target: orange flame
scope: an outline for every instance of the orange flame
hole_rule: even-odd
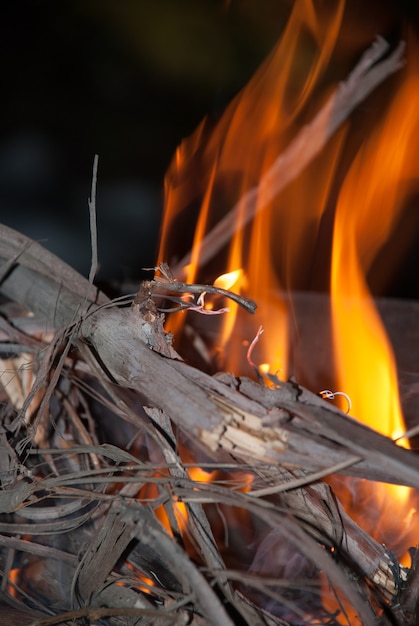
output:
[[[19,577],[22,571],[18,568],[14,568],[9,571],[8,582],[7,588],[10,595],[11,596],[16,598],[17,597],[16,586],[19,580]]]
[[[419,149],[416,139],[419,129],[419,114],[412,95],[419,89],[419,75],[417,63],[409,59],[408,71],[383,122],[376,125],[354,160],[343,184],[336,209],[332,250],[331,295],[334,342],[338,383],[351,397],[354,415],[380,432],[394,438],[399,437],[405,430],[399,401],[397,371],[392,349],[368,289],[366,278],[377,255],[391,237],[412,190],[412,182],[418,173]],[[377,486],[375,496],[378,503],[379,491],[385,491],[392,500],[409,508],[410,489],[396,486]],[[405,549],[414,542],[414,526],[410,523],[410,532],[405,539]],[[391,524],[391,513],[387,518],[387,524]],[[380,521],[385,526],[386,519]]]
[[[417,140],[419,125],[418,109],[412,94],[417,93],[419,86],[419,74],[414,64],[409,62],[409,72],[400,88],[384,121],[376,125],[354,160],[342,186],[336,210],[332,251],[331,289],[332,297],[334,344],[336,352],[336,367],[339,373],[340,385],[352,397],[354,414],[365,420],[378,431],[393,437],[400,436],[404,430],[398,398],[396,364],[382,324],[369,292],[366,278],[378,253],[391,237],[413,187],[411,182],[418,174],[419,148]]]
[[[329,66],[334,53],[340,61],[349,44],[345,36],[344,1],[319,5],[311,0],[296,0],[280,42],[243,91],[232,102],[211,134],[205,120],[191,138],[181,144],[165,180],[165,210],[159,262],[170,260],[176,228],[185,210],[189,219],[195,203],[202,197],[201,209],[192,240],[192,259],[187,268],[178,267],[178,273],[194,281],[198,275],[214,279],[217,274],[239,272],[240,279],[233,288],[257,301],[259,309],[252,320],[229,303],[232,312],[226,318],[221,340],[227,356],[224,365],[237,373],[247,373],[246,348],[261,325],[265,331],[251,358],[262,370],[278,371],[279,378],[287,378],[291,329],[299,326],[292,305],[293,290],[330,287],[333,340],[336,385],[351,398],[353,415],[393,439],[404,431],[398,391],[396,366],[392,350],[369,290],[370,275],[373,270],[377,284],[384,281],[377,269],[380,260],[386,274],[390,265],[381,261],[410,198],[419,191],[419,111],[415,97],[419,91],[418,40],[409,32],[407,69],[398,78],[397,90],[384,111],[379,111],[372,130],[365,128],[365,140],[356,142],[349,134],[350,124],[344,125],[303,173],[276,197],[270,186],[273,181],[257,186],[273,163],[304,124],[310,120],[336,84],[336,76]],[[228,249],[211,262],[200,257],[202,239],[232,206],[237,207],[236,228]],[[399,556],[413,543],[410,492],[406,488],[387,488],[384,497],[377,487],[376,499],[393,497],[406,506],[400,516],[404,539],[398,548]],[[254,217],[251,227],[245,225],[243,197],[253,189]],[[362,51],[366,40],[352,42],[351,59]],[[394,515],[384,514],[381,522],[394,528]],[[402,251],[393,247],[390,254],[394,264]]]
[[[212,135],[208,136],[208,124],[202,123],[192,137],[182,143],[175,156],[165,180],[165,209],[159,257],[159,262],[170,260],[170,246],[180,215],[199,197],[203,198],[198,220],[193,237],[191,262],[182,271],[187,281],[196,280],[202,238],[220,218],[220,205],[229,208],[249,190],[256,186],[302,122],[299,118],[319,79],[323,76],[332,54],[343,16],[344,1],[334,3],[330,12],[318,15],[311,0],[296,2],[280,42],[241,94],[236,97],[226,111]],[[271,188],[274,182],[269,180],[262,192],[255,194],[254,202],[265,210],[256,216],[250,235],[243,225],[242,206],[237,207],[239,215],[234,237],[231,243],[226,264],[220,271],[229,272],[241,267],[245,269],[249,287],[247,294],[258,302],[260,309],[252,323],[246,320],[246,330],[231,334],[238,308],[233,304],[228,328],[224,333],[223,344],[230,358],[225,365],[237,372],[244,360],[245,351],[240,338],[252,339],[261,324],[266,330],[259,360],[269,362],[272,371],[278,371],[282,379],[287,377],[288,314],[282,296],[282,288],[290,286],[300,253],[297,249],[308,245],[308,229],[317,229],[320,218],[316,202],[300,203],[290,196],[279,206],[272,198]],[[317,173],[311,172],[310,178],[311,196],[322,201],[332,179],[331,171],[319,177]],[[269,241],[286,261],[286,271],[279,278],[273,261]],[[172,331],[179,334],[181,322],[179,316],[169,324]],[[293,196],[301,196],[300,188],[293,188]],[[301,228],[303,213],[308,227]],[[289,219],[291,205],[294,219]],[[313,49],[313,39],[318,45]]]

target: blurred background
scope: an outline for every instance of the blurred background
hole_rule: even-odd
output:
[[[155,264],[163,201],[163,179],[178,143],[192,132],[206,114],[215,121],[233,96],[242,88],[279,38],[293,3],[287,0],[60,0],[15,0],[4,5],[0,25],[1,66],[0,135],[0,221],[38,240],[85,275],[89,272],[90,255],[88,203],[94,154],[100,155],[97,198],[100,277],[101,282],[135,280],[141,277],[141,268]],[[398,39],[405,23],[418,24],[417,2],[381,0],[348,0],[346,10],[352,27],[365,34],[366,47],[377,32]],[[419,286],[406,279],[407,268],[417,263],[417,241],[407,255],[401,273],[386,295],[419,299]]]

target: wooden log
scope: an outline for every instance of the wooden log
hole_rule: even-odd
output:
[[[268,407],[244,395],[245,381],[240,393],[233,386],[240,384],[232,378],[232,387],[197,370],[178,360],[160,354],[166,344],[161,331],[161,318],[145,321],[141,319],[138,308],[102,308],[95,306],[87,296],[92,287],[80,276],[69,290],[55,274],[50,277],[17,263],[3,281],[1,289],[4,294],[26,306],[46,323],[55,323],[58,327],[79,320],[78,339],[92,346],[111,378],[126,387],[134,388],[146,398],[150,404],[163,410],[190,435],[214,450],[220,447],[238,452],[254,460],[302,466],[309,471],[316,471],[357,456],[363,449],[366,454],[346,472],[371,479],[402,483],[416,486],[419,480],[419,472],[415,455],[399,448],[385,438],[355,422],[314,395],[310,395],[310,403],[295,403],[299,413],[305,411],[308,422],[295,414],[296,420],[281,419],[277,409],[290,407],[288,403],[300,392],[284,385],[275,392],[277,398],[273,401],[271,392],[266,388],[252,387],[252,394],[256,390],[267,398]],[[397,466],[397,457],[403,456],[402,477],[382,463],[379,469],[368,459],[371,449],[380,449],[382,445],[390,446],[393,463]],[[318,426],[311,427],[313,441],[307,442],[304,431],[319,408],[329,419],[335,433],[322,441]],[[350,441],[342,442],[338,434],[341,423],[351,423],[366,439],[363,444]],[[56,258],[52,255],[49,264],[45,260],[44,267],[57,267]],[[105,297],[94,293],[94,297],[106,302]],[[24,247],[28,242],[18,236]],[[26,263],[32,263],[32,257],[28,256]],[[10,231],[5,233],[10,242]],[[81,323],[80,312],[85,314]],[[220,444],[220,432],[224,438]]]
[[[138,303],[131,308],[103,308],[110,301],[80,275],[36,243],[8,228],[2,227],[0,234],[0,252],[3,256],[3,266],[10,265],[1,285],[1,292],[35,313],[43,322],[59,328],[69,324],[78,329],[74,339],[92,347],[111,378],[123,386],[135,389],[145,397],[151,405],[164,411],[190,435],[213,451],[221,448],[255,461],[277,463],[316,472],[343,462],[351,463],[342,473],[415,487],[419,487],[419,456],[414,452],[400,448],[389,439],[350,418],[314,394],[296,385],[279,381],[276,389],[272,390],[245,379],[228,378],[226,383],[197,370],[174,358],[170,345],[162,331],[162,317],[142,319]]]

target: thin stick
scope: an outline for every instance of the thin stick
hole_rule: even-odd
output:
[[[363,459],[358,456],[353,456],[341,462],[329,467],[288,482],[271,486],[248,492],[248,495],[256,497],[260,497],[279,493],[293,489],[301,488],[302,487],[318,481],[332,474],[338,473],[347,468],[361,461]]]
[[[92,285],[95,276],[97,272],[98,264],[97,232],[96,205],[97,170],[98,170],[98,157],[97,153],[94,157],[92,180],[91,191],[91,195],[88,201],[90,220],[91,248],[92,253],[91,260],[91,264],[89,276],[89,281]]]
[[[195,284],[184,283],[175,281],[171,282],[159,281],[154,280],[150,282],[153,288],[174,292],[201,294],[203,293],[220,295],[230,299],[246,309],[249,313],[254,313],[257,307],[256,303],[252,300],[235,293],[213,285]]]
[[[232,237],[239,223],[244,227],[248,223],[278,195],[288,184],[294,180],[319,153],[342,123],[346,120],[358,104],[364,99],[383,81],[402,67],[404,63],[403,56],[405,45],[402,41],[390,56],[379,62],[388,51],[389,45],[383,38],[379,37],[366,51],[346,81],[342,83],[313,120],[301,130],[289,147],[277,159],[264,175],[258,186],[247,191],[228,214],[206,235],[200,244],[200,251],[196,264],[201,268],[222,249]],[[182,276],[185,268],[191,261],[192,254],[188,253],[172,270],[174,275],[178,277]]]

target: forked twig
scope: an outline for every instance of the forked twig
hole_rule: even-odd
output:
[[[199,284],[191,284],[178,281],[173,278],[173,275],[166,263],[161,263],[158,267],[146,269],[153,269],[162,273],[162,278],[154,278],[153,280],[142,283],[139,291],[134,301],[134,304],[141,304],[145,295],[144,291],[148,291],[148,297],[152,297],[154,290],[160,290],[178,293],[198,294],[201,296],[205,294],[221,295],[235,302],[249,312],[254,313],[258,305],[252,300],[230,291],[213,285]],[[183,302],[184,308],[188,308],[186,303]]]
[[[224,296],[235,302],[251,313],[254,313],[257,307],[256,303],[254,301],[235,293],[213,285],[197,284],[192,284],[180,282],[173,282],[169,283],[153,280],[152,283],[154,288],[179,293],[185,293],[200,294],[204,293]]]

